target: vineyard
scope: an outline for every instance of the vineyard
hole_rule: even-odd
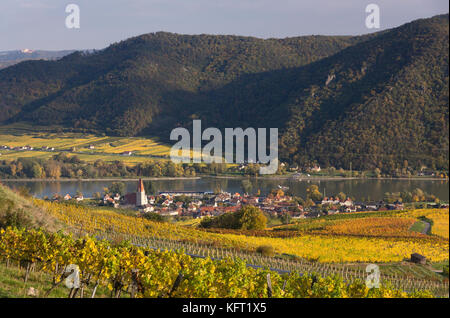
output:
[[[48,295],[51,290],[69,279],[69,297],[95,297],[98,285],[106,286],[111,291],[110,296],[118,298],[126,294],[132,297],[253,297],[353,297],[433,297],[429,291],[413,291],[408,293],[394,288],[387,284],[383,284],[378,288],[368,288],[364,282],[357,280],[351,283],[347,283],[337,275],[322,277],[316,274],[303,274],[296,272],[282,274],[266,269],[256,269],[246,266],[245,262],[228,258],[217,261],[206,258],[194,258],[180,252],[156,250],[129,245],[125,243],[114,245],[106,241],[98,241],[87,236],[78,239],[58,233],[52,234],[37,230],[20,230],[9,228],[0,231],[0,256],[8,266],[14,261],[26,266],[25,282],[33,269],[50,273],[53,278],[52,286],[44,295]],[[94,284],[91,295],[86,295],[85,289]],[[73,276],[74,272],[80,277],[77,281]]]
[[[314,234],[298,232],[298,235],[284,238],[275,237],[251,236],[240,234],[232,234],[212,233],[198,230],[194,228],[178,226],[172,224],[155,222],[140,218],[118,214],[112,211],[60,203],[54,203],[36,200],[36,204],[58,219],[71,227],[80,228],[86,233],[92,235],[107,233],[112,236],[120,237],[124,235],[148,238],[161,238],[175,241],[188,242],[232,249],[239,249],[254,252],[260,245],[271,245],[278,254],[290,254],[304,259],[317,261],[324,263],[373,262],[398,262],[409,258],[412,253],[420,253],[433,262],[447,261],[449,257],[449,247],[448,240],[435,236],[429,237],[415,234],[409,237],[391,237],[363,235],[338,235]]]
[[[1,150],[2,159],[11,160],[21,157],[29,157],[47,159],[61,151],[70,151],[70,153],[75,154],[81,159],[90,162],[100,159],[107,161],[121,160],[129,164],[134,164],[144,162],[148,160],[149,156],[155,156],[161,159],[169,155],[170,147],[154,139],[126,137],[121,137],[99,136],[86,134],[72,133],[63,133],[59,134],[52,132],[32,132],[17,128],[17,132],[12,133],[8,131],[0,130],[0,145],[5,145],[11,147],[32,146],[35,150],[31,151],[23,151]],[[137,156],[122,156],[121,154],[126,151],[130,151]],[[42,151],[36,150],[44,147],[54,148],[54,151]],[[89,146],[93,147],[91,150]]]
[[[245,231],[218,229],[199,229],[189,222],[183,225],[152,221],[129,213],[121,213],[112,209],[67,203],[59,203],[36,199],[26,199],[16,195],[22,206],[32,207],[56,222],[60,231],[55,234],[55,229],[39,230],[18,230],[10,227],[2,231],[0,250],[0,271],[22,275],[25,282],[36,273],[43,278],[40,284],[43,297],[59,297],[65,290],[63,282],[70,263],[80,267],[81,288],[70,291],[70,297],[233,297],[364,297],[396,297],[425,296],[448,297],[448,279],[434,272],[431,265],[448,264],[448,235],[444,228],[448,221],[448,210],[425,209],[407,211],[341,214],[322,218],[301,220],[295,224],[265,230]],[[366,266],[372,262],[379,266],[381,283],[384,287],[376,291],[367,289],[364,284],[367,277]],[[430,235],[409,231],[414,223],[423,218],[433,223]],[[408,262],[411,253],[420,253],[428,258],[429,264],[421,265]],[[265,255],[258,252],[260,246],[272,246],[275,254]],[[4,194],[14,197],[10,190]]]

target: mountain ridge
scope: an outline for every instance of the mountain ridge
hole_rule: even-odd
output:
[[[413,166],[428,165],[448,169],[448,92],[448,24],[448,14],[426,19],[420,19],[393,29],[362,36],[311,36],[281,39],[260,39],[240,36],[180,35],[163,32],[146,34],[117,43],[101,51],[90,54],[75,52],[56,61],[34,61],[24,62],[0,71],[0,122],[28,121],[40,124],[57,124],[92,129],[118,135],[155,134],[167,139],[171,129],[180,125],[188,127],[193,118],[201,118],[206,125],[218,127],[280,127],[280,153],[283,159],[307,166],[315,162],[326,166],[347,167],[352,162],[355,169],[380,168],[391,172],[404,166],[406,160]]]

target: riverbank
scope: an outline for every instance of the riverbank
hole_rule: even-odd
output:
[[[28,178],[6,179],[0,179],[0,182],[82,182],[105,181],[137,181],[141,179],[145,181],[155,181],[162,180],[162,181],[166,180],[170,181],[175,180],[198,180],[202,177],[147,177],[125,178],[116,177],[114,178],[87,178],[83,179],[75,178],[62,178],[58,179],[44,178]]]
[[[53,181],[64,182],[83,181],[81,182],[104,181],[136,181],[140,179],[149,181],[168,180],[198,180],[204,178],[227,179],[231,179],[242,180],[246,179],[263,180],[282,180],[305,181],[323,180],[326,181],[361,180],[395,180],[428,181],[444,181],[448,182],[449,178],[423,177],[382,177],[378,178],[370,177],[354,177],[332,176],[311,176],[293,177],[293,175],[274,175],[254,176],[232,175],[200,175],[193,177],[131,177],[123,178],[119,177],[101,178],[61,178],[57,179],[51,178],[13,178],[9,179],[5,178],[0,179],[0,182],[43,182],[41,181],[49,182]]]
[[[332,176],[309,176],[293,177],[293,175],[276,175],[254,176],[244,176],[222,175],[206,175],[201,177],[207,178],[228,179],[255,179],[278,180],[291,180],[298,181],[321,180],[325,180],[330,181],[334,180],[338,181],[347,180],[401,180],[424,181],[449,181],[449,178],[423,177],[382,177],[378,178],[372,177],[354,177]]]

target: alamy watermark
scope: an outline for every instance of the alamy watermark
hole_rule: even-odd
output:
[[[201,120],[193,120],[192,144],[190,131],[185,128],[180,127],[173,129],[170,135],[170,140],[178,141],[171,149],[170,155],[171,159],[174,163],[198,163],[202,162],[207,163],[246,163],[268,164],[265,166],[260,167],[259,174],[273,174],[277,172],[278,168],[278,128],[270,128],[267,136],[267,128],[247,128],[244,130],[241,128],[225,128],[225,136],[223,141],[222,133],[219,129],[210,127],[202,131]],[[247,162],[245,159],[245,141],[247,138]],[[202,141],[209,141],[206,145],[202,147]],[[269,137],[269,144],[267,144],[267,137]]]
[[[376,29],[380,28],[380,7],[376,4],[371,4],[367,5],[365,11],[370,14],[366,17],[365,24],[368,29],[371,29],[376,28]]]
[[[369,264],[366,268],[366,272],[370,274],[367,277],[365,282],[367,287],[371,289],[372,288],[379,288],[380,286],[380,272],[379,267],[375,264]]]
[[[69,14],[66,18],[65,21],[66,28],[71,29],[79,29],[80,27],[80,9],[78,5],[74,4],[70,4],[66,6],[65,11],[65,12]]]

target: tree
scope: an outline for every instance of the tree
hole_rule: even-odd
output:
[[[379,168],[375,168],[374,171],[374,175],[378,178],[380,178],[381,174],[381,170]]]
[[[318,201],[322,200],[323,196],[319,189],[317,185],[312,185],[308,187],[306,191],[307,191],[307,198],[308,198],[314,201]]]
[[[151,181],[144,181],[144,187],[146,194],[153,195],[157,193],[158,191],[157,187],[155,183]]]
[[[241,189],[242,187],[243,192],[249,194],[252,190],[252,183],[248,180],[242,180],[241,185]]]
[[[59,164],[55,161],[49,161],[45,166],[45,171],[48,177],[56,179],[59,179],[61,175],[61,168]]]
[[[31,168],[31,177],[34,178],[40,178],[44,176],[44,171],[41,165],[37,163],[33,163],[32,167]]]
[[[252,206],[244,206],[238,211],[234,213],[225,213],[219,216],[210,218],[208,217],[203,219],[200,224],[200,227],[207,228],[224,228],[231,229],[254,230],[261,230],[266,228],[267,218],[259,208]]]
[[[109,188],[108,187],[108,192],[115,194],[116,193],[120,194],[122,196],[126,194],[126,185],[122,182],[113,182]]]
[[[236,214],[237,219],[241,229],[246,230],[261,230],[265,229],[267,222],[267,218],[259,208],[252,206],[245,206],[239,210]]]
[[[101,199],[101,195],[100,192],[96,192],[94,193],[93,194],[93,198],[97,200]]]
[[[336,196],[338,197],[340,201],[345,201],[347,197],[345,193],[341,192]]]

